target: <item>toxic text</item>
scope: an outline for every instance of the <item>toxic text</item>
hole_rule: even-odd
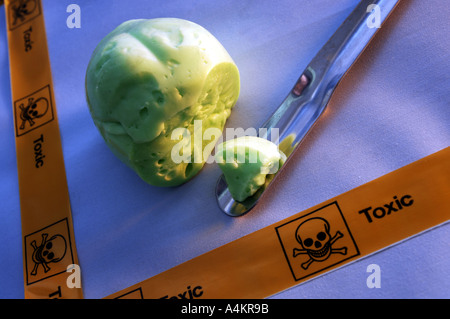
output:
[[[32,41],[31,37],[32,31],[33,31],[31,26],[23,32],[24,46],[25,52],[28,52],[32,50],[33,41]]]
[[[411,195],[404,195],[400,197],[394,196],[392,201],[374,208],[370,206],[366,208],[359,211],[359,214],[363,214],[366,218],[369,223],[373,223],[373,218],[380,219],[391,214],[399,211],[403,209],[412,205],[414,201]]]
[[[35,167],[38,168],[42,167],[44,164],[44,160],[45,156],[43,153],[43,148],[44,138],[42,134],[41,134],[39,138],[33,141],[34,153]]]
[[[159,299],[193,299],[201,297],[203,295],[203,291],[201,286],[197,286],[193,288],[190,287],[192,286],[187,286],[186,290],[173,296],[166,295]]]

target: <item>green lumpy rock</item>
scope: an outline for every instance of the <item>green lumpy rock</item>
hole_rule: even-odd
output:
[[[204,28],[192,22],[174,18],[132,20],[124,22],[104,38],[98,45],[93,53],[86,72],[86,93],[89,109],[94,122],[107,144],[116,155],[136,172],[147,183],[158,186],[174,186],[182,184],[196,175],[205,164],[206,158],[199,161],[174,162],[171,157],[171,151],[180,140],[173,139],[172,132],[179,127],[187,130],[194,137],[194,122],[202,120],[199,135],[209,128],[217,128],[222,130],[239,96],[240,84],[238,68],[228,53],[216,38]],[[190,143],[191,154],[203,151],[204,144]],[[220,136],[215,136],[215,143]]]
[[[255,194],[259,188],[265,184],[267,178],[274,175],[284,163],[286,159],[285,154],[279,150],[277,145],[265,139],[253,136],[245,136],[230,140],[218,145],[215,157],[216,161],[223,173],[229,189],[230,193],[235,200],[242,202],[247,198]]]

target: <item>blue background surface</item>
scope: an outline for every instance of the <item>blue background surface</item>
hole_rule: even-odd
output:
[[[182,187],[163,189],[147,185],[109,151],[91,120],[84,96],[84,75],[92,50],[105,35],[125,20],[137,18],[175,17],[190,20],[203,26],[218,38],[238,65],[241,75],[241,95],[226,127],[259,127],[282,101],[310,60],[357,4],[357,0],[208,1],[204,0],[186,1],[44,0],[43,4],[56,100],[75,230],[75,236],[82,272],[84,294],[86,298],[101,298],[155,275],[220,246],[307,209],[448,146],[450,141],[450,31],[448,2],[437,0],[403,0],[367,49],[341,82],[324,114],[280,176],[272,190],[251,213],[239,218],[230,218],[219,210],[214,195],[214,186],[221,172],[216,165],[207,164],[197,177]],[[271,298],[450,298],[450,226],[446,224],[276,295]],[[0,10],[0,189],[0,298],[23,298],[22,243],[12,107],[4,5]],[[71,29],[66,26],[67,5],[77,3],[81,9],[81,29]],[[369,289],[366,284],[367,266],[377,263],[381,269],[381,288]]]

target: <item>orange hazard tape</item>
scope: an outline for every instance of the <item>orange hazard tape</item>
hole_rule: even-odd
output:
[[[429,229],[450,220],[450,147],[440,151],[309,209],[236,240],[148,279],[106,297],[155,299],[166,298],[265,298]],[[68,191],[54,96],[41,0],[6,0],[6,7],[12,92],[22,225],[25,298],[83,298],[81,287],[72,287],[68,281],[70,265],[78,265]]]
[[[319,275],[387,247],[423,231],[448,221],[450,217],[450,147],[336,197],[326,202],[236,240],[135,285],[111,295],[107,298],[186,298],[190,299],[201,298],[216,299],[235,298],[242,299],[265,298]]]
[[[27,1],[15,0],[6,0],[5,7],[9,48],[10,72],[13,107],[22,226],[25,298],[82,298],[82,288],[69,288],[67,281],[71,265],[78,265],[68,191],[56,109],[45,28],[42,5],[40,0]]]

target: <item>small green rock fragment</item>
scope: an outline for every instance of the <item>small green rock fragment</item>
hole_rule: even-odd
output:
[[[260,187],[264,185],[268,176],[276,173],[286,160],[286,156],[279,149],[277,145],[265,139],[254,136],[245,136],[230,140],[218,145],[215,157],[216,161],[223,173],[232,197],[237,201],[242,202],[247,198],[255,194]]]

